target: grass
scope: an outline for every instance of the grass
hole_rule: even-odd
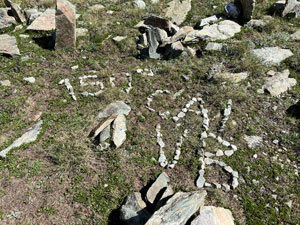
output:
[[[199,147],[199,136],[202,131],[202,118],[189,112],[178,130],[171,119],[161,120],[157,113],[151,113],[145,108],[147,96],[159,89],[171,91],[170,95],[163,94],[155,97],[150,107],[163,112],[170,110],[170,118],[178,113],[190,98],[199,93],[205,102],[205,107],[209,109],[212,131],[216,132],[220,119],[220,114],[229,98],[233,100],[233,111],[225,129],[224,138],[237,145],[239,150],[232,156],[222,159],[241,175],[240,187],[227,193],[215,188],[208,188],[207,204],[231,208],[237,224],[299,224],[300,213],[299,202],[299,176],[295,172],[295,166],[299,161],[299,121],[284,112],[299,99],[300,84],[279,98],[257,93],[268,70],[272,69],[278,71],[288,68],[292,76],[299,82],[300,43],[287,40],[288,35],[296,31],[300,24],[299,19],[286,20],[275,14],[269,24],[261,30],[245,28],[233,38],[222,42],[226,45],[225,50],[217,53],[204,52],[205,42],[192,46],[202,51],[202,57],[182,57],[172,60],[140,60],[136,58],[135,37],[140,33],[132,27],[146,15],[161,14],[168,3],[164,0],[152,7],[149,0],[145,11],[137,9],[128,1],[103,1],[104,9],[98,12],[91,12],[87,9],[98,2],[74,0],[78,13],[82,15],[77,25],[89,29],[89,35],[78,40],[76,51],[67,50],[55,51],[42,48],[34,39],[47,34],[28,33],[30,38],[19,38],[19,34],[26,32],[24,28],[15,32],[11,29],[8,33],[17,37],[18,43],[22,56],[29,56],[30,60],[21,62],[20,57],[14,58],[0,57],[0,80],[11,80],[11,87],[0,86],[0,148],[4,149],[36,122],[32,119],[38,112],[42,112],[43,127],[37,141],[14,150],[0,162],[1,207],[0,212],[1,223],[14,224],[119,224],[114,220],[116,211],[130,192],[140,190],[152,181],[163,171],[169,174],[175,191],[196,191],[195,182],[200,165],[197,154]],[[97,123],[97,114],[110,103],[117,100],[129,100],[132,111],[127,118],[128,122],[127,141],[118,149],[111,148],[101,151],[87,136]],[[184,141],[181,158],[174,170],[163,170],[157,163],[159,147],[156,143],[155,127],[159,122],[162,126],[163,139],[166,144],[165,152],[168,159],[173,157],[175,141],[185,128],[189,129],[189,135]],[[250,54],[253,44],[257,47],[277,46],[291,49],[295,55],[277,66],[266,67]],[[222,12],[225,1],[214,0],[210,1],[192,1],[192,9],[183,25],[194,26],[201,18]],[[229,72],[249,71],[250,77],[237,86],[223,80],[206,81],[206,74],[215,63],[223,63]],[[90,70],[97,70],[96,74],[105,86],[105,92],[98,97],[83,97],[80,93],[84,91],[95,92],[97,88],[80,86],[78,77],[90,74]],[[265,139],[262,148],[249,150],[243,138],[244,134],[261,136]],[[40,8],[54,7],[54,1],[16,0],[23,8],[36,6]],[[255,17],[262,19],[268,9],[275,1],[257,1]],[[226,173],[211,166],[208,179],[222,181],[227,178]],[[69,78],[78,101],[71,99],[65,86],[57,84],[63,78]],[[135,73],[138,68],[150,68],[156,75],[148,77]],[[124,91],[127,86],[126,72],[133,76],[133,88],[128,95]],[[207,151],[213,151],[223,147],[209,139]],[[111,40],[116,36],[128,36],[125,40],[117,44]],[[36,83],[28,84],[22,79],[31,76],[36,77]],[[12,209],[20,212],[20,218],[14,219],[10,217]],[[186,90],[175,101],[171,97],[181,89]],[[108,79],[114,76],[116,87],[111,87]],[[290,209],[285,203],[290,200],[294,203]],[[271,142],[277,138],[281,144],[275,145]],[[185,81],[181,75],[187,75],[191,81]],[[70,68],[75,65],[80,67],[75,71]],[[107,10],[114,10],[113,14],[107,14]],[[258,180],[258,184],[253,184],[253,179]],[[252,158],[254,154],[258,155],[257,159]],[[273,106],[279,107],[274,112]]]

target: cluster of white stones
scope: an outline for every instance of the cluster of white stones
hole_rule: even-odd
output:
[[[189,109],[192,105],[198,101],[198,99],[194,97],[194,98],[191,99],[185,106],[181,111],[181,112],[178,113],[177,116],[175,116],[172,118],[174,122],[176,122],[182,118],[184,118],[186,114],[188,111],[195,112],[194,110],[189,110]]]
[[[183,142],[184,137],[186,137],[188,132],[187,130],[184,130],[184,134],[180,136],[175,146],[175,153],[172,161],[170,164],[168,161],[163,150],[163,149],[165,146],[165,145],[162,139],[161,129],[161,125],[159,123],[156,127],[157,137],[157,143],[160,147],[159,158],[158,160],[161,166],[165,168],[166,167],[173,169],[178,162],[179,159],[181,154],[181,150]]]
[[[146,76],[152,76],[150,77],[154,76],[154,72],[153,74],[152,70],[150,70],[146,68],[144,69],[137,69],[136,73],[137,72],[139,74]]]
[[[68,89],[70,96],[71,94],[72,99],[76,101],[77,99],[74,93],[74,91],[72,85],[70,83],[69,79],[65,78],[67,79],[64,79],[59,82],[59,85],[65,84],[66,88],[67,86],[67,91]]]
[[[87,79],[96,79],[99,77],[96,75],[85,75],[81,77],[79,77],[80,82],[80,86],[84,87],[87,86],[100,86],[100,90],[97,92],[93,93],[85,91],[81,93],[84,97],[93,96],[99,96],[102,92],[103,94],[104,86],[103,82],[98,81],[94,82],[86,82]]]
[[[129,93],[132,88],[132,78],[131,74],[127,73],[125,74],[128,80],[128,87],[126,89],[126,93]]]
[[[151,102],[152,102],[154,97],[159,94],[164,94],[162,93],[166,94],[170,94],[170,91],[166,90],[157,90],[148,97],[147,98],[147,104],[146,108],[151,112],[155,112],[156,111],[152,108],[151,107]]]
[[[211,184],[206,182],[206,180],[204,177],[206,165],[210,165],[214,164],[219,166],[232,176],[232,181],[231,185],[234,190],[238,185],[238,172],[233,170],[232,168],[225,163],[221,161],[212,159],[210,158],[215,156],[220,157],[224,155],[223,150],[218,150],[216,154],[208,152],[204,152],[204,150],[207,145],[204,139],[210,138],[217,139],[218,143],[230,149],[225,151],[225,156],[230,156],[237,150],[236,146],[231,144],[227,141],[222,139],[222,137],[218,136],[211,132],[209,132],[209,123],[208,110],[204,108],[203,103],[205,102],[201,101],[200,108],[202,109],[201,113],[203,118],[203,128],[206,130],[201,133],[200,142],[200,149],[197,153],[200,155],[201,167],[199,171],[199,175],[196,181],[196,186],[201,188],[205,186],[211,186]],[[232,100],[228,100],[227,107],[224,112],[224,118],[222,119],[221,126],[224,129],[225,124],[227,121],[231,113]],[[228,184],[224,183],[222,186],[226,192],[227,191],[230,190],[230,186]],[[215,183],[213,184],[218,188],[222,187],[220,184]]]
[[[219,133],[223,132],[226,124],[232,111],[232,101],[230,98],[227,103],[227,105],[224,111],[223,118],[221,122],[221,127],[220,125]]]

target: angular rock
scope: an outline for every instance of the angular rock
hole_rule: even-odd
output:
[[[297,83],[296,79],[292,78],[289,78],[289,74],[290,74],[289,70],[284,70],[284,71],[276,73],[275,75],[271,77],[266,79],[266,83],[264,84],[263,89],[267,90],[272,96],[278,96],[283,93],[287,91],[292,87],[296,85]]]
[[[167,32],[171,32],[171,29],[172,23],[168,20],[161,17],[155,16],[152,16],[148,17],[148,18],[144,20],[144,24],[147,25],[148,25],[162,29],[166,30]]]
[[[166,31],[162,29],[158,28],[154,28],[156,32],[156,40],[160,43],[162,43],[168,40],[168,35]]]
[[[103,111],[98,114],[98,118],[103,118],[108,117],[114,114],[119,115],[117,114],[121,114],[128,115],[130,113],[131,109],[128,105],[121,101],[117,101],[108,105]]]
[[[14,36],[10,36],[6,34],[2,34],[4,35],[0,35],[0,54],[9,55],[13,57],[20,56],[20,52],[18,48],[16,38]]]
[[[16,19],[17,22],[21,23],[25,23],[26,19],[25,21],[25,17],[23,13],[22,12],[21,8],[18,4],[12,3],[11,4],[11,9],[15,19]]]
[[[0,30],[8,28],[15,24],[16,24],[16,22],[15,18],[8,15],[8,13],[9,9],[7,8],[0,8]]]
[[[164,58],[165,59],[170,59],[175,58],[181,55],[181,54],[184,50],[184,46],[182,45],[180,41],[177,41],[177,42],[170,44],[165,47]]]
[[[299,17],[300,13],[300,2],[299,2],[296,0],[286,0],[286,5],[285,3],[284,9],[282,13],[282,15],[283,17],[288,16],[293,16],[297,18]]]
[[[189,33],[184,40],[184,43],[188,44],[191,43],[196,43],[200,40],[214,41],[219,40],[224,40],[228,39],[232,37],[237,33],[241,31],[241,26],[238,24],[232,21],[228,20],[225,20],[218,23],[219,24],[214,24],[210,26],[205,27],[201,30],[195,30]]]
[[[170,42],[173,43],[180,40],[185,38],[188,34],[194,30],[192,27],[188,26],[183,26],[185,27],[180,28],[176,34],[174,34],[171,38]]]
[[[220,19],[215,15],[208,17],[201,20],[196,26],[196,27],[201,29],[205,26],[210,25],[215,23]]]
[[[230,210],[219,207],[209,206],[205,206],[200,209],[200,215],[195,218],[191,223],[191,225],[234,225],[234,219]]]
[[[148,190],[146,194],[146,198],[149,203],[153,204],[161,199],[167,189],[170,179],[166,173],[164,172],[158,176],[158,177]],[[169,193],[174,194],[172,193],[168,191]],[[167,197],[169,196],[164,196]]]
[[[249,148],[252,149],[260,146],[263,140],[263,138],[258,136],[250,136],[246,135],[245,134],[244,139],[247,143]]]
[[[299,41],[300,39],[300,30],[297,31],[290,36],[292,40],[294,40],[297,41],[295,40]]]
[[[113,141],[117,149],[119,147],[125,142],[126,138],[126,130],[127,132],[126,123],[126,118],[123,114],[119,114],[115,120],[114,119],[113,128]]]
[[[172,19],[171,20],[171,21],[176,24],[179,25],[184,22],[185,19],[188,13],[191,9],[191,0],[171,0],[173,1],[169,2],[168,7],[166,10],[166,12],[165,16]]]
[[[28,26],[29,25],[36,19],[44,13],[38,11],[37,9],[33,8],[31,9],[25,9],[24,11],[27,22]],[[53,22],[55,19],[55,13],[53,9]]]
[[[44,31],[50,31],[55,30],[55,10],[53,9],[47,9],[47,10],[34,20],[31,24],[26,30]]]
[[[102,130],[104,131],[101,131],[100,136],[100,143],[102,143],[106,141],[106,140],[110,138],[110,129],[111,131],[110,126],[109,124],[107,127]]]
[[[57,0],[55,18],[56,28],[55,49],[60,49],[68,47],[75,48],[76,46],[76,13],[75,6],[66,0]]]
[[[206,191],[199,191],[187,193],[179,192],[169,199],[166,204],[153,214],[153,216],[149,219],[145,225],[184,225],[190,218],[200,207],[204,205],[205,196],[207,195]]]
[[[219,43],[211,42],[209,42],[205,48],[205,50],[210,51],[221,51],[223,47],[223,44]]]
[[[148,219],[150,218],[151,214],[147,211],[145,202],[143,201],[140,193],[136,192],[134,192],[127,197],[125,204],[121,207],[120,212],[120,217],[122,221],[129,225],[136,225],[145,224]]]
[[[92,130],[89,136],[94,138],[96,137],[106,128],[117,118],[117,115],[116,114],[112,114],[109,118],[101,122],[96,128]]]
[[[146,31],[148,43],[148,47],[145,52],[146,53],[141,53],[145,56],[154,59],[159,59],[161,57],[159,53],[157,53],[157,50],[159,46],[159,42],[158,42],[156,33],[156,29],[155,28],[153,29],[149,29]]]
[[[19,147],[24,144],[27,144],[36,140],[41,130],[41,127],[43,123],[42,119],[19,138],[14,141],[10,146],[0,152],[0,156],[2,157],[6,157],[6,155],[11,149]]]
[[[249,75],[249,73],[247,72],[236,73],[224,72],[218,72],[214,74],[213,78],[219,78],[231,81],[233,83],[239,83],[243,80],[247,78]]]
[[[286,59],[293,55],[292,51],[288,49],[282,49],[278,47],[264,47],[266,48],[257,49],[253,49],[252,51],[256,57],[258,57],[264,64],[269,65],[279,65],[280,63],[281,62]]]
[[[252,18],[253,13],[255,8],[255,0],[235,0],[235,4],[241,6],[241,12],[242,16],[241,16],[244,22],[247,22],[251,20]]]

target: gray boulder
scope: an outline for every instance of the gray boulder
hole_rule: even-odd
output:
[[[148,219],[150,218],[151,214],[147,211],[145,202],[143,201],[140,193],[138,192],[134,192],[127,197],[125,204],[121,207],[120,212],[120,217],[122,221],[129,225],[138,225],[145,224]]]
[[[266,48],[257,49],[253,49],[252,51],[256,57],[258,57],[264,64],[269,65],[278,65],[284,60],[288,58],[294,54],[288,49],[282,49],[278,47],[264,47]]]
[[[17,41],[15,37],[14,36],[10,36],[6,34],[2,34],[4,35],[0,35],[0,54],[8,55],[13,57],[20,56],[20,52],[17,45]]]
[[[147,221],[146,225],[184,225],[190,218],[200,207],[204,205],[205,196],[207,195],[206,191],[199,191],[195,192],[186,193],[180,192],[177,193],[167,201],[166,205],[162,206],[159,210],[155,212],[151,218]]]
[[[25,21],[25,17],[22,11],[20,6],[18,4],[12,3],[11,4],[11,9],[14,16],[17,22],[21,23],[25,23],[26,19]]]
[[[0,8],[0,30],[8,28],[17,23],[16,22],[16,21],[14,17],[8,15],[9,8]]]

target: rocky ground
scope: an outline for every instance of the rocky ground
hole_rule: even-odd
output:
[[[206,190],[205,205],[230,209],[236,224],[300,224],[300,202],[299,171],[300,147],[299,128],[300,64],[299,3],[295,3],[289,13],[282,15],[282,3],[276,8],[273,0],[257,1],[252,20],[248,24],[241,18],[233,19],[235,11],[230,13],[231,19],[218,17],[211,25],[201,25],[205,18],[222,13],[228,2],[218,0],[182,1],[181,5],[185,10],[170,9],[173,3],[166,1],[122,1],[70,0],[76,7],[77,42],[75,50],[51,45],[53,26],[51,17],[55,11],[55,0],[14,0],[21,5],[19,9],[37,8],[37,12],[22,25],[22,17],[0,14],[0,25],[0,52],[5,54],[0,56],[0,156],[0,212],[1,224],[121,224],[119,218],[120,208],[133,192],[145,192],[163,171],[168,175],[175,194]],[[152,22],[135,27],[143,20],[153,15],[168,18],[179,26],[162,33]],[[47,10],[48,29],[38,31],[29,29],[26,22],[31,22]],[[107,110],[110,104],[121,100],[125,105],[121,111]],[[142,28],[146,30],[147,42],[141,44]],[[5,41],[12,44],[13,48],[1,45]],[[178,28],[182,28],[183,36],[178,36]],[[0,1],[0,7],[6,8],[5,3]],[[95,139],[95,131],[101,136]],[[153,32],[158,32],[162,41]],[[160,47],[162,52],[155,51]],[[74,44],[74,39],[68,42]]]

